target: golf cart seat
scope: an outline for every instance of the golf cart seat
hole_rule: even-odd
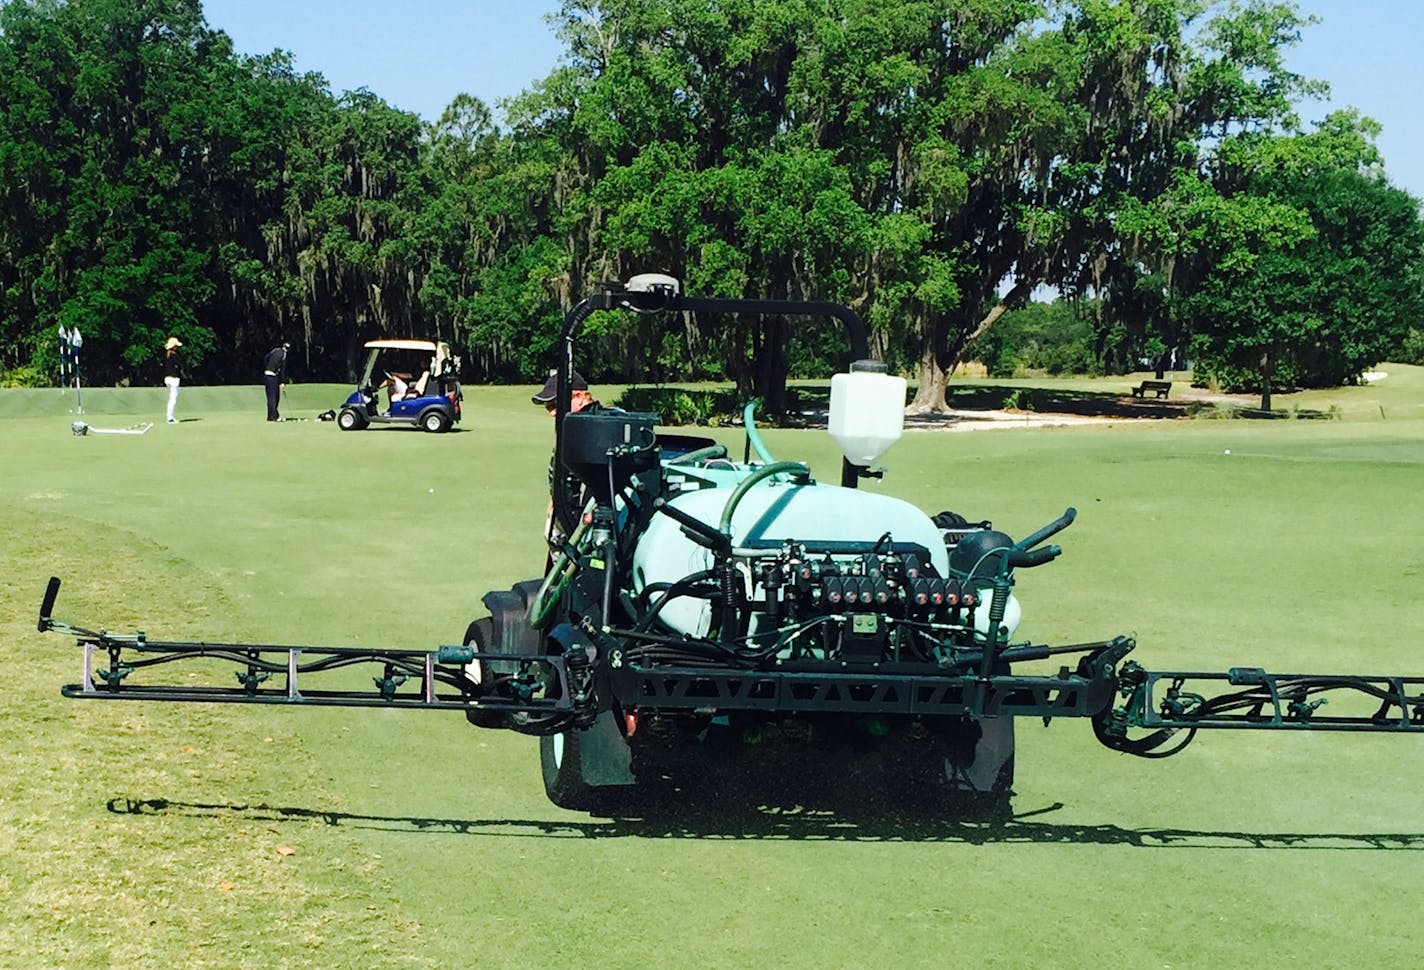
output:
[[[425,370],[412,386],[407,396],[417,398],[425,396],[426,390],[431,374],[429,370]]]

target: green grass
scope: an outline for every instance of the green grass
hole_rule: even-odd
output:
[[[71,399],[55,391],[0,391],[0,607],[5,647],[0,713],[0,967],[261,967],[886,966],[1077,967],[1104,961],[1151,966],[1412,966],[1424,939],[1414,911],[1424,884],[1424,738],[1216,733],[1163,763],[1133,760],[1099,748],[1083,722],[1020,723],[1015,821],[1008,825],[703,807],[664,821],[613,821],[558,811],[543,798],[534,739],[470,729],[458,714],[75,703],[57,695],[79,672],[73,644],[33,628],[46,577],[65,577],[58,617],[164,637],[426,646],[457,641],[484,592],[538,572],[550,425],[521,388],[468,388],[461,433],[440,436],[390,429],[343,435],[330,423],[264,423],[260,388],[184,388],[179,423],[138,436],[71,436]],[[1058,563],[1020,576],[1026,636],[1059,642],[1133,632],[1144,666],[1212,670],[1253,663],[1283,671],[1424,674],[1424,412],[1424,370],[1391,368],[1385,383],[1336,393],[1348,420],[1332,422],[1159,421],[1012,433],[910,433],[889,455],[884,489],[935,511],[948,507],[1021,535],[1074,504],[1081,512]],[[162,416],[162,389],[86,390],[86,421],[98,428]],[[839,461],[821,432],[767,430],[776,457],[809,459],[819,478],[835,480]],[[343,387],[293,387],[286,414],[306,416],[340,401]],[[737,433],[711,432],[741,451]]]

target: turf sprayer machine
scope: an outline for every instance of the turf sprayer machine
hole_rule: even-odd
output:
[[[474,726],[537,735],[547,796],[564,808],[587,809],[641,798],[682,774],[735,768],[753,747],[787,746],[850,764],[866,752],[934,798],[1004,801],[1013,783],[1014,719],[1084,718],[1108,749],[1155,759],[1176,753],[1203,729],[1386,732],[1424,732],[1424,678],[1273,673],[1250,666],[1219,673],[1147,670],[1128,658],[1136,643],[1126,636],[1067,646],[1014,640],[1022,612],[1015,590],[1020,572],[1049,564],[1062,550],[1050,541],[1074,522],[1074,509],[1021,539],[947,512],[934,516],[900,499],[858,487],[902,431],[906,383],[869,358],[865,329],[855,313],[833,303],[692,298],[671,278],[651,274],[589,296],[566,315],[561,337],[555,431],[555,535],[547,575],[483,596],[491,615],[471,622],[462,644],[416,649],[173,642],[87,629],[53,618],[59,580],[51,579],[40,609],[39,628],[75,635],[83,653],[82,681],[62,689],[71,698],[460,710]],[[658,415],[610,410],[570,413],[574,339],[593,311],[832,318],[849,332],[852,364],[832,381],[828,428],[844,457],[839,483],[816,482],[806,464],[769,455],[747,408],[745,453],[739,462],[710,438],[658,432]],[[202,658],[233,665],[237,683],[220,687],[161,679],[170,665]],[[353,666],[368,670],[372,686],[351,690]]]

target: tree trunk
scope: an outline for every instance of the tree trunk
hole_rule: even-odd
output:
[[[1261,411],[1268,413],[1272,410],[1272,390],[1274,363],[1272,353],[1268,350],[1262,354],[1260,373],[1262,386]]]
[[[960,323],[957,339],[950,341],[951,318],[937,317],[931,321],[932,334],[925,342],[925,347],[917,368],[918,383],[915,396],[906,410],[910,414],[945,413],[949,410],[946,396],[949,377],[958,363],[964,347],[988,331],[1009,309],[1022,303],[1031,291],[1033,284],[1027,281],[1020,281],[966,334],[964,323]]]
[[[909,414],[944,413],[948,411],[946,393],[949,374],[942,363],[946,356],[949,324],[945,317],[936,315],[929,318],[921,329],[925,339],[917,369],[917,385],[915,395],[906,410]]]
[[[906,410],[911,414],[946,413],[948,409],[946,396],[949,375],[939,366],[936,355],[927,347],[917,366],[917,385],[915,395]]]
[[[762,397],[764,413],[780,418],[784,416],[787,404],[787,382],[789,374],[788,342],[790,330],[787,319],[783,316],[773,316],[762,319],[759,329],[759,350],[757,354],[755,378],[757,396]]]

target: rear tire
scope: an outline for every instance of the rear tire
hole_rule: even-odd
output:
[[[426,432],[435,433],[442,433],[448,430],[450,426],[450,419],[445,413],[439,410],[431,410],[422,415],[420,419],[420,425]]]
[[[561,808],[577,811],[597,811],[618,808],[635,790],[627,741],[619,730],[612,711],[604,711],[587,731],[570,731],[540,738],[541,769],[546,794],[551,802]]]
[[[493,641],[493,618],[487,617],[470,622],[465,635],[464,645],[474,647],[477,653],[488,652]],[[475,697],[486,696],[490,685],[493,681],[493,673],[486,662],[476,659],[465,666],[465,679],[475,688],[469,692]],[[465,712],[468,721],[476,727],[497,728],[506,725],[508,714],[499,712],[469,708]]]

